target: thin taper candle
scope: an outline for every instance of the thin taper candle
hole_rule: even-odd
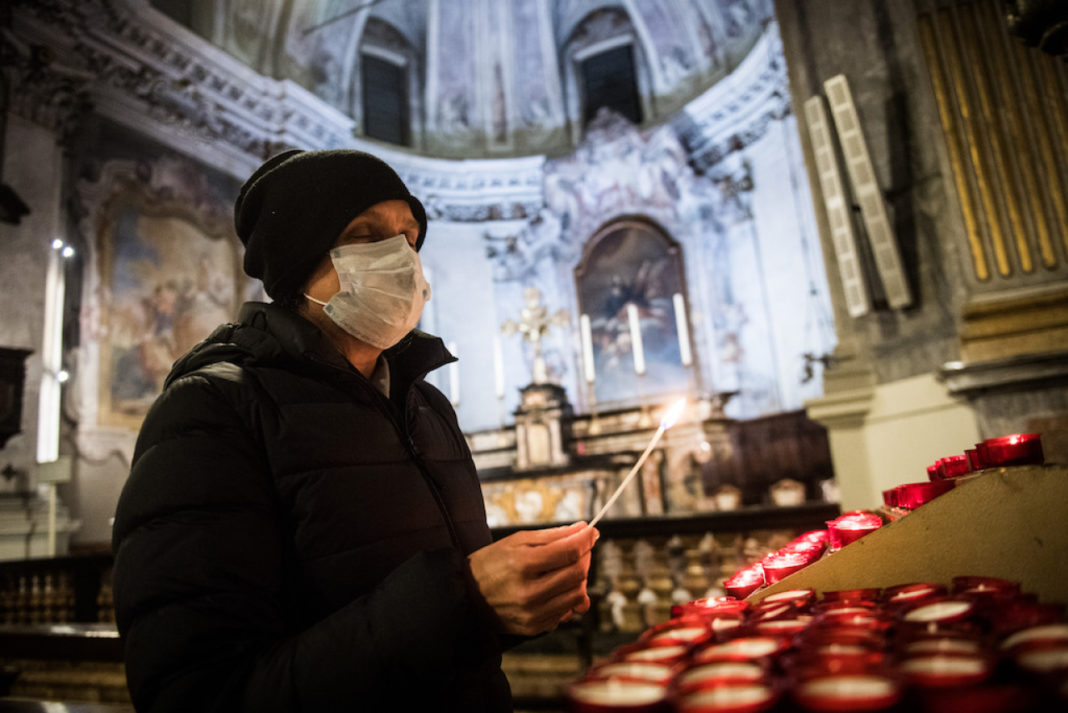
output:
[[[619,497],[624,489],[637,473],[666,430],[670,428],[678,418],[687,401],[683,398],[678,401],[667,411],[662,419],[658,428],[650,442],[634,466],[602,508],[589,524],[590,527],[594,527]]]
[[[634,368],[637,375],[642,377],[645,373],[646,369],[641,331],[640,320],[637,307],[632,303],[628,303],[626,307],[630,331]]]
[[[585,379],[588,384],[594,383],[595,379],[595,366],[593,360],[591,325],[588,314],[582,314],[580,318],[580,331],[584,372]]]

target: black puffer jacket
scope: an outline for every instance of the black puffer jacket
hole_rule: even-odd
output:
[[[125,646],[128,681],[137,711],[309,712],[403,710],[510,711],[509,687],[500,670],[500,642],[493,632],[492,617],[467,568],[465,555],[490,542],[480,487],[468,449],[447,400],[421,379],[426,372],[454,359],[436,338],[414,333],[388,352],[393,398],[387,399],[335,351],[313,324],[277,306],[248,303],[236,323],[222,326],[177,364],[142,427],[129,479],[119,500],[114,527],[116,615]]]

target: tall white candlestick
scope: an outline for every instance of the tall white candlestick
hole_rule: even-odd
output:
[[[595,380],[595,367],[593,359],[591,327],[589,317],[586,313],[580,316],[580,329],[583,363],[585,380],[589,384],[593,384]]]
[[[690,366],[692,362],[692,352],[691,352],[687,317],[683,295],[680,293],[673,294],[673,304],[675,315],[681,362],[683,366]]]
[[[635,372],[640,376],[644,375],[646,370],[640,323],[637,307],[632,303],[627,303],[627,311],[632,345],[633,359]]]
[[[503,359],[501,342],[498,336],[495,335],[493,341],[493,357],[495,381],[495,392],[498,399],[503,399],[505,394]]]
[[[632,480],[662,436],[664,432],[674,425],[686,403],[686,399],[680,399],[667,411],[662,419],[658,428],[650,442],[633,467],[598,513],[588,525],[594,527],[619,497],[628,484]]]
[[[59,440],[61,416],[61,398],[62,384],[59,375],[62,370],[62,343],[65,287],[64,242],[58,238],[53,241],[48,257],[45,288],[45,301],[41,356],[42,372],[38,396],[37,463],[48,463],[57,460],[59,453]]]
[[[450,401],[454,408],[459,406],[460,401],[460,390],[458,362],[450,362],[449,367]],[[448,343],[448,350],[455,356],[457,351],[455,342]]]

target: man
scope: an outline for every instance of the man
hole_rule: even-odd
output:
[[[244,270],[262,281],[274,304],[247,303],[235,323],[223,325],[175,364],[163,392],[145,419],[114,523],[116,616],[125,644],[128,683],[137,711],[311,712],[368,710],[510,711],[510,692],[499,665],[503,642],[510,637],[536,635],[589,608],[585,584],[596,531],[583,523],[491,541],[474,464],[448,401],[421,377],[454,359],[437,338],[413,330],[429,294],[417,252],[426,235],[426,213],[393,170],[374,156],[355,151],[288,151],[266,162],[246,181],[235,204],[235,227],[246,248]]]

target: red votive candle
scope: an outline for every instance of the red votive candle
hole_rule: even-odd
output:
[[[1007,594],[1016,594],[1020,592],[1020,586],[1018,582],[995,577],[977,576],[955,576],[952,580],[954,594],[984,594],[993,592]]]
[[[761,600],[761,604],[778,603],[790,602],[800,606],[805,606],[809,604],[814,600],[815,594],[814,590],[809,588],[787,590],[768,595]]]
[[[957,482],[951,480],[938,480],[930,482],[923,482],[906,484],[899,486],[899,507],[907,509],[915,509],[952,489]]]
[[[1058,643],[1068,645],[1068,623],[1061,622],[1035,626],[1020,630],[1005,638],[1000,645],[1000,649],[1011,653],[1031,646]]]
[[[837,542],[839,548],[848,545],[882,526],[882,519],[877,515],[866,513],[846,514],[827,523],[831,536],[832,543]],[[836,548],[832,544],[832,549]]]
[[[965,449],[965,455],[968,461],[969,467],[971,471],[977,471],[986,467],[979,455],[978,449]]]
[[[762,563],[766,583],[770,585],[775,583],[805,567],[810,561],[809,557],[800,553],[781,553],[777,552],[764,558]]]
[[[1068,643],[1057,643],[1028,646],[1017,652],[1014,657],[1016,665],[1029,673],[1041,675],[1068,675]]]
[[[908,624],[918,625],[941,624],[966,620],[974,614],[976,607],[975,602],[969,599],[952,597],[934,597],[921,602],[906,610],[902,616],[902,621]]]
[[[671,612],[673,618],[684,616],[709,616],[713,617],[728,613],[744,613],[749,607],[749,603],[743,599],[737,599],[732,596],[722,597],[704,598],[691,601],[684,604],[673,605]]]
[[[760,682],[724,682],[703,687],[679,696],[676,700],[675,710],[681,713],[758,713],[769,709],[774,706],[778,698],[777,690],[769,684]]]
[[[822,596],[822,602],[844,602],[861,600],[864,601],[872,601],[879,597],[881,590],[877,588],[856,588],[858,589],[838,590],[825,591]]]
[[[900,585],[886,589],[883,594],[886,604],[890,606],[910,605],[931,597],[946,595],[946,587],[936,583],[911,583],[913,584]]]
[[[977,448],[984,463],[989,467],[997,467],[1015,465],[1036,464],[1040,465],[1044,463],[1044,457],[1040,434],[1031,433],[1027,434],[1012,434],[995,438],[987,439],[981,444],[977,444]]]
[[[922,636],[904,644],[903,649],[904,653],[907,657],[934,655],[980,655],[983,651],[983,647],[978,639],[957,636]]]
[[[937,461],[937,469],[942,478],[952,478],[967,474],[969,471],[967,456],[963,455],[955,455],[942,458]]]
[[[758,634],[771,636],[792,636],[805,630],[813,617],[803,615],[795,618],[776,619],[757,622],[754,627],[755,630]]]
[[[896,704],[900,699],[900,688],[896,681],[886,676],[872,673],[815,676],[800,683],[795,690],[795,697],[800,704],[810,710],[829,713],[844,713],[883,710]]]
[[[586,680],[571,684],[567,690],[567,696],[572,710],[576,713],[657,713],[668,710],[667,697],[667,687],[646,681],[637,681],[617,679],[604,679],[602,680]]]
[[[699,687],[708,686],[715,683],[732,682],[759,682],[764,680],[767,673],[764,667],[752,661],[721,661],[695,665],[680,673],[674,680],[674,685],[680,692],[687,692]]]
[[[639,681],[644,681],[666,686],[674,677],[676,669],[672,666],[663,664],[634,661],[621,661],[600,664],[590,669],[584,677],[588,680],[596,680],[617,679]]]
[[[788,649],[791,645],[789,640],[778,636],[745,636],[732,639],[723,643],[710,645],[700,649],[693,655],[693,660],[698,663],[721,661],[747,661],[765,659],[779,654]]]
[[[712,634],[707,618],[688,616],[671,620],[652,627],[644,632],[640,638],[640,642],[647,646],[656,646],[679,645],[684,646],[698,644],[710,638]]]
[[[939,461],[926,467],[927,476],[930,481],[942,480],[944,476],[939,469]]]
[[[648,646],[639,643],[621,648],[618,652],[621,660],[673,665],[683,660],[690,648],[688,645],[678,645]]]
[[[979,655],[968,655],[926,654],[907,658],[898,665],[898,669],[910,683],[922,687],[941,687],[974,685],[989,678],[993,669],[992,661],[987,657]]]
[[[765,584],[763,567],[758,563],[737,572],[730,578],[724,582],[724,588],[728,594],[738,599],[744,599]]]

